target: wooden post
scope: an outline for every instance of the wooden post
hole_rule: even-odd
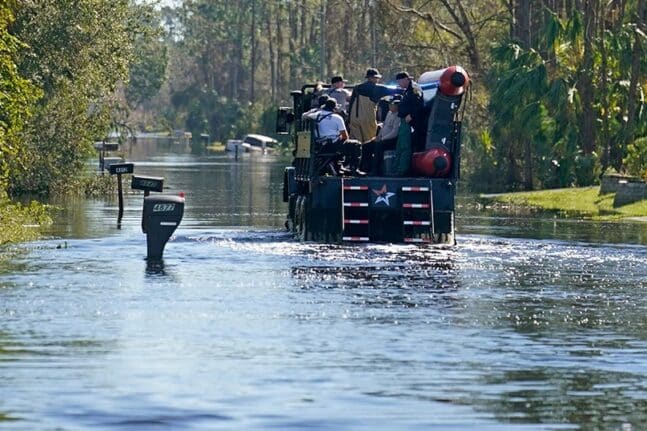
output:
[[[117,175],[118,189],[118,200],[119,208],[117,226],[119,230],[121,227],[121,222],[123,215],[123,201],[122,178],[122,174],[132,174],[134,171],[134,163],[122,163],[120,164],[111,164],[109,167],[109,171],[111,175]]]
[[[122,177],[121,173],[117,173],[118,191],[118,202],[119,208],[117,224],[117,228],[120,229],[121,227],[121,222],[123,215],[123,202],[122,181]]]

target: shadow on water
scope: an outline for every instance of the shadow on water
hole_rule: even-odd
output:
[[[306,265],[296,265],[291,268],[291,274],[301,289],[314,290],[342,290],[353,296],[353,305],[371,307],[394,308],[404,307],[409,308],[437,306],[448,299],[451,303],[451,293],[461,287],[454,261],[454,252],[448,248],[399,246],[389,245],[373,246],[317,246],[310,253],[316,256],[316,261]]]

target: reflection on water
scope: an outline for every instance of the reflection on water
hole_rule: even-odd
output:
[[[489,210],[475,210],[471,204],[472,197],[467,196],[458,199],[458,226],[462,234],[483,234],[499,236],[527,238],[548,238],[558,240],[592,243],[605,242],[603,243],[638,244],[647,245],[647,223],[641,222],[614,221],[606,222],[584,220],[573,218],[560,218],[554,214],[503,212],[497,212]]]
[[[66,203],[47,240],[24,245],[0,269],[0,429],[130,429],[513,430],[641,430],[647,421],[647,301],[647,249],[640,238],[645,226],[627,223],[612,242],[601,224],[554,220],[551,234],[544,219],[491,219],[478,214],[461,214],[457,247],[422,247],[398,245],[330,245],[295,242],[281,229],[285,208],[281,200],[281,161],[245,158],[237,161],[222,155],[200,157],[172,152],[150,155],[143,144],[131,153],[138,173],[166,177],[170,193],[187,193],[186,214],[159,267],[147,266],[145,238],[140,229],[141,194],[128,194],[122,230],[116,229],[117,203],[100,200]]]

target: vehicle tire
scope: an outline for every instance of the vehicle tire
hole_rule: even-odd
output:
[[[300,235],[301,222],[302,214],[302,208],[301,203],[303,199],[303,196],[299,196],[296,198],[294,210],[293,231],[297,239]]]
[[[298,236],[301,241],[307,241],[308,239],[307,213],[307,196],[303,196],[300,203],[299,207],[299,211],[301,215],[299,222],[299,234]]]

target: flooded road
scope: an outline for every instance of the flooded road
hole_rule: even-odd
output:
[[[175,238],[166,247],[163,269],[146,267],[146,237],[140,232],[142,194],[128,194],[121,229],[117,229],[117,200],[66,201],[46,240],[22,245],[0,267],[0,429],[15,430],[233,430],[647,430],[647,225],[634,223],[598,223],[556,219],[550,216],[506,217],[467,210],[459,212],[457,246],[445,248],[383,245],[339,246],[295,242],[282,229],[285,207],[281,200],[282,164],[275,159],[181,154],[172,146],[152,149],[142,144],[128,155],[139,174],[165,177],[168,193],[186,192],[186,212]]]

